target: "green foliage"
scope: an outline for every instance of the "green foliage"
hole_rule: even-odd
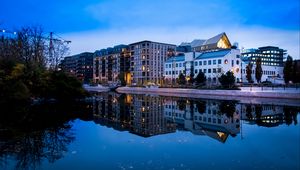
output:
[[[288,82],[293,80],[293,69],[294,71],[293,66],[293,58],[289,55],[288,55],[283,71],[285,83],[290,83]]]
[[[252,68],[253,66],[250,62],[246,67],[246,78],[249,83],[253,83],[252,76]]]
[[[227,70],[226,74],[222,74],[219,78],[220,79],[218,79],[222,86],[226,88],[232,88],[234,86],[235,82],[235,77],[233,73],[234,72],[228,71]]]
[[[30,28],[23,28],[17,32],[17,36],[14,38],[0,36],[0,102],[14,100],[24,100],[29,101],[36,98],[45,99],[53,98],[59,100],[71,100],[82,97],[86,94],[82,87],[80,82],[73,77],[69,76],[64,73],[53,70],[47,70],[46,66],[49,59],[47,52],[50,50],[46,48],[47,41],[41,37],[43,34],[41,28],[37,27]]]
[[[196,77],[195,80],[195,81],[197,85],[202,84],[204,84],[206,81],[206,77],[204,73],[203,72],[199,72]]]
[[[256,61],[255,76],[255,77],[257,81],[257,83],[260,83],[261,81],[261,79],[263,71],[261,65],[261,58],[258,58]]]
[[[186,84],[186,80],[184,75],[181,73],[180,73],[178,78],[176,80],[179,85],[185,85]]]

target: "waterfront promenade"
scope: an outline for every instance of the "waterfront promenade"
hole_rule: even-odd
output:
[[[293,88],[277,89],[272,89],[266,88],[266,89],[259,87],[252,87],[251,89],[247,87],[242,87],[241,90],[210,90],[204,89],[206,90],[175,88],[153,88],[131,87],[119,87],[116,91],[120,93],[126,93],[145,94],[145,93],[149,94],[153,94],[178,97],[191,97],[200,98],[202,97],[216,99],[233,99],[253,101],[257,101],[261,99],[267,99],[271,101],[277,101],[278,103],[282,102],[284,105],[285,100],[287,104],[292,101],[296,105],[300,105],[300,89]]]

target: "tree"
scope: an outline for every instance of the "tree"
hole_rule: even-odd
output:
[[[288,55],[283,71],[285,83],[290,83],[288,82],[293,80],[293,58],[289,55]]]
[[[184,75],[182,74],[184,73],[180,73],[177,79],[177,83],[180,85],[182,85],[186,84],[186,80]]]
[[[228,71],[227,70],[226,74],[222,74],[219,78],[220,79],[218,79],[222,86],[227,88],[231,88],[235,83],[235,77],[233,73],[234,72]]]
[[[261,58],[259,58],[256,60],[256,64],[255,77],[257,81],[257,83],[260,83],[261,81],[261,79],[263,71],[261,65]]]
[[[202,84],[206,82],[206,77],[204,73],[203,72],[199,72],[196,77],[195,80],[195,81],[197,85]]]
[[[118,77],[120,81],[122,86],[126,86],[125,75],[125,73],[123,71],[119,73],[118,76]]]
[[[292,77],[293,83],[300,83],[300,78],[299,80],[300,74],[300,67],[296,64],[300,63],[295,60],[294,62],[293,69],[293,77],[292,75],[293,79]]]
[[[192,71],[190,74],[188,83],[193,84],[195,80],[194,79],[194,73]]]
[[[246,78],[249,83],[253,83],[252,76],[252,69],[253,65],[249,62],[249,63],[246,67]]]
[[[180,100],[177,100],[177,105],[179,110],[184,111],[182,110],[186,110],[186,100],[182,99],[178,99]]]

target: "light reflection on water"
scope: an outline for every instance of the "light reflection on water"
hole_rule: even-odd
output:
[[[23,169],[109,169],[277,169],[299,169],[299,135],[299,107],[282,105],[279,103],[264,105],[257,103],[250,103],[228,100],[198,99],[144,95],[129,95],[113,93],[105,93],[93,98],[85,107],[81,114],[86,115],[78,119],[69,121],[59,126],[52,127],[33,133],[28,133],[24,136],[1,141],[0,161],[3,169],[12,169],[16,168]]]

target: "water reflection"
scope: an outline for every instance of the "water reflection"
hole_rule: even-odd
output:
[[[64,156],[68,151],[68,145],[75,140],[75,134],[72,130],[72,123],[71,121],[77,118],[86,118],[87,116],[82,114],[84,110],[87,110],[89,104],[83,103],[79,104],[61,103],[52,103],[29,106],[26,104],[23,105],[19,103],[18,104],[6,103],[6,105],[0,105],[3,110],[0,121],[0,167],[7,167],[12,170],[14,164],[14,169],[38,169],[45,159],[46,160],[51,163],[64,157]]]
[[[46,161],[52,163],[64,158],[69,152],[69,145],[76,140],[75,138],[78,134],[71,129],[73,125],[72,120],[79,119],[85,121],[93,121],[97,124],[112,128],[118,131],[127,131],[131,133],[145,138],[162,134],[173,133],[177,131],[188,132],[198,136],[205,136],[225,144],[229,138],[236,138],[242,131],[244,124],[267,127],[276,127],[284,124],[288,125],[297,124],[297,115],[299,112],[299,107],[294,107],[277,104],[269,104],[251,103],[229,100],[196,99],[177,97],[169,97],[138,94],[140,95],[111,93],[97,94],[87,102],[71,104],[62,103],[37,105],[31,106],[23,106],[19,104],[13,105],[0,105],[2,109],[0,116],[0,167],[7,167],[10,169],[35,169],[43,166]],[[84,146],[80,145],[78,149]],[[84,145],[87,143],[80,143]]]
[[[145,137],[168,133],[173,133],[177,130],[184,131],[188,131],[196,135],[205,135],[224,143],[229,136],[235,137],[241,130],[241,119],[250,124],[256,124],[260,126],[271,127],[277,126],[284,123],[288,125],[293,123],[297,125],[297,114],[300,108],[276,105],[266,105],[246,103],[240,103],[237,101],[221,100],[197,99],[174,97],[168,97],[137,94],[134,95],[128,94],[106,93],[96,97],[93,101],[93,109],[94,121],[98,124],[113,128],[120,131],[128,131],[134,134]]]

